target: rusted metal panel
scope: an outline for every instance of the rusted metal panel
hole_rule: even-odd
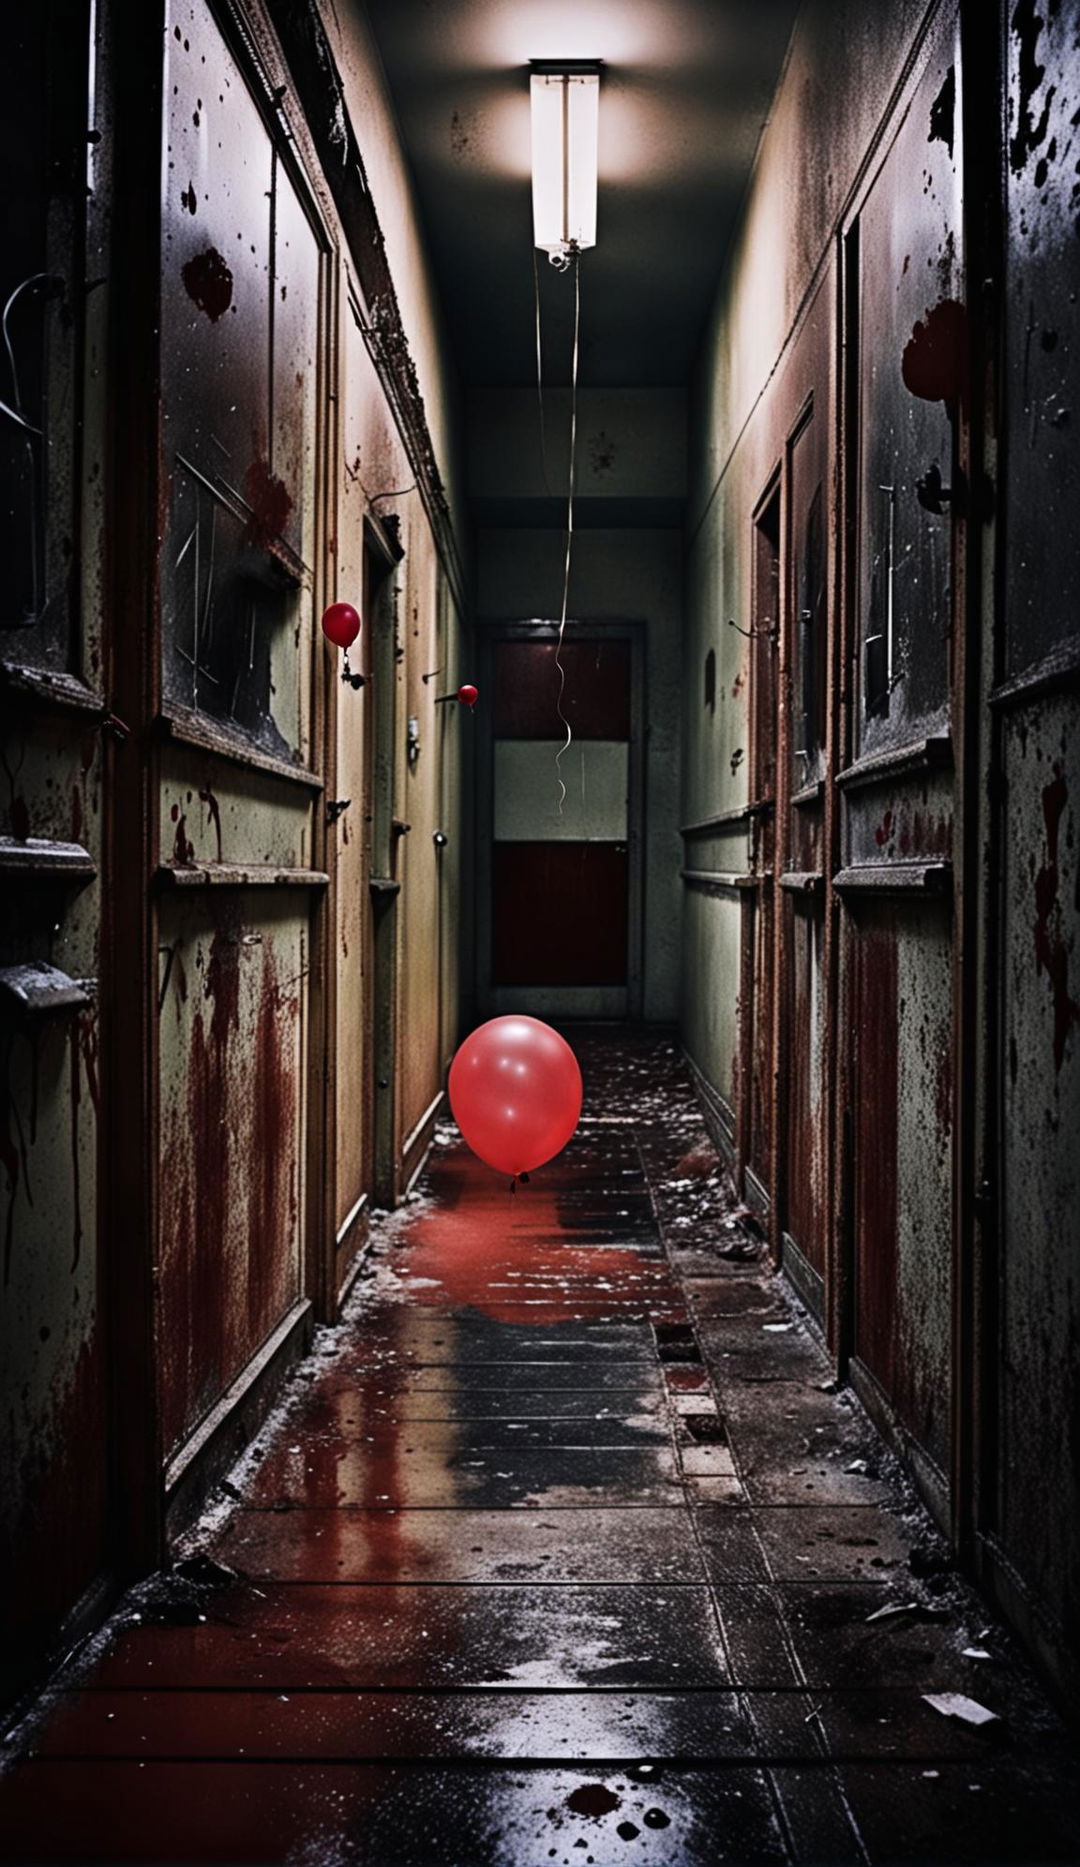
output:
[[[950,1346],[951,1312],[949,1212],[951,1184],[951,960],[947,921],[941,909],[927,905],[894,910],[860,907],[852,1014],[855,1043],[855,1149],[856,1353],[880,1386],[907,1431],[943,1474],[948,1471],[950,1436]]]
[[[70,633],[77,609],[74,546],[79,466],[77,439],[79,354],[83,323],[87,173],[85,127],[87,109],[90,8],[85,0],[55,0],[5,21],[5,72],[8,94],[0,140],[0,170],[5,176],[4,242],[0,262],[0,299],[4,312],[5,369],[0,435],[0,536],[0,655],[56,669],[69,668]]]
[[[306,788],[286,786],[189,747],[171,744],[163,752],[160,771],[159,830],[163,862],[179,872],[196,864],[256,863],[303,869],[312,867],[312,796]]]
[[[739,1045],[741,1006],[740,932],[743,909],[737,891],[710,892],[688,887],[684,901],[683,950],[683,1013],[685,1040],[695,1066],[723,1100],[732,1131],[740,1100]]]
[[[0,1358],[4,1393],[4,1430],[0,1435],[1,1698],[19,1689],[108,1564],[107,1368],[101,1251],[101,1110],[100,1017],[103,739],[99,728],[101,456],[93,392],[85,397],[86,434],[80,435],[80,371],[93,372],[89,332],[101,338],[98,310],[87,311],[86,268],[101,233],[99,209],[87,197],[98,170],[85,136],[92,129],[90,8],[78,3],[49,5],[5,22],[6,104],[0,151],[6,182],[5,234],[0,263],[5,345],[0,433],[0,821],[0,968],[51,966],[75,983],[64,993],[3,994],[0,1021]]]
[[[788,450],[790,540],[788,578],[787,657],[790,686],[789,789],[796,796],[824,777],[828,690],[828,560],[830,532],[828,498],[828,398],[824,393],[828,368],[827,353],[819,364],[824,378]],[[802,851],[791,867],[814,868],[812,847]],[[792,836],[797,836],[805,815],[792,823]]]
[[[788,995],[782,1041],[786,1072],[782,1112],[785,1195],[784,1226],[814,1271],[823,1276],[825,1267],[826,1115],[824,1100],[825,1066],[825,998],[823,974],[824,927],[821,906],[795,897],[785,904],[785,945],[788,973]]]
[[[959,84],[956,9],[941,15],[861,203],[847,247],[859,260],[845,304],[850,321],[852,490],[858,517],[853,596],[858,674],[853,764],[842,777],[841,868],[835,879],[843,898],[851,1057],[850,1098],[855,1355],[873,1377],[902,1439],[920,1460],[937,1508],[944,1510],[951,1471],[952,1389],[953,928],[948,896],[954,853],[954,793],[948,739],[954,610],[953,559],[958,423],[969,414],[961,216]]]
[[[236,900],[208,924],[200,904],[171,896],[161,910],[161,1225],[159,1279],[159,1342],[165,1454],[177,1449],[248,1361],[299,1293],[303,1162],[304,1011],[308,937],[306,916],[282,901],[253,909]]]
[[[951,501],[940,490],[953,487],[954,419],[968,400],[964,368],[966,333],[962,263],[959,119],[956,103],[959,73],[955,18],[947,16],[932,45],[928,60],[859,213],[859,605],[861,617],[859,747],[865,754],[947,725],[951,590]]]
[[[754,1177],[758,1194],[771,1195],[773,1178],[771,1170],[775,1112],[774,1083],[774,1037],[773,1026],[775,999],[774,945],[774,888],[770,879],[747,894],[745,911],[751,916],[748,935],[752,961],[752,995],[744,1030],[744,1068],[748,1071],[750,1082],[749,1127],[746,1150],[746,1165]]]
[[[367,469],[370,396],[365,393],[370,366],[356,320],[346,306],[343,318],[341,419],[343,448],[339,485],[336,559],[339,593],[357,602],[362,614],[362,634],[350,653],[350,665],[366,679],[359,689],[333,681],[334,797],[328,800],[328,841],[334,849],[334,941],[331,961],[336,999],[333,1098],[333,1143],[335,1156],[334,1225],[338,1246],[334,1288],[341,1289],[355,1240],[341,1234],[362,1198],[371,1188],[372,1006],[371,906],[368,880],[371,869],[371,807],[373,727],[371,580],[366,574],[363,516],[365,501],[360,475]]]
[[[1080,104],[1080,11],[1075,0],[1044,6],[1024,0],[1009,10],[1007,42],[1007,294],[1004,361],[1009,430],[1005,475],[1008,510],[1008,601],[1005,611],[1006,667],[1012,676],[1077,643],[1080,608],[1080,532],[1074,520],[1080,497],[1080,469],[1075,438],[1080,341],[1080,317],[1076,297],[1076,114]]]
[[[160,1187],[157,1375],[164,1457],[177,1452],[303,1292],[304,1151],[309,1090],[306,1051],[312,913],[304,886],[318,877],[314,787],[303,779],[311,749],[311,633],[316,521],[321,248],[281,140],[275,142],[246,77],[203,0],[172,0],[165,43],[166,109],[162,220],[163,465],[165,473],[161,589],[164,702],[174,733],[159,759],[158,813],[162,876],[176,886],[161,898],[158,927]],[[197,874],[226,888],[179,888]],[[252,882],[273,876],[276,893],[251,893]]]
[[[1080,1518],[1080,1482],[1075,1454],[1075,1423],[1080,1414],[1080,1385],[1078,1265],[1080,1261],[1080,1175],[1076,1142],[1080,1127],[1080,954],[1077,933],[1077,850],[1080,845],[1080,750],[1075,695],[1063,694],[1038,706],[1023,707],[1008,719],[1004,746],[1008,798],[1004,845],[1003,1039],[1001,1314],[998,1489],[999,1533],[1012,1561],[1073,1639],[1080,1622],[1080,1572],[1074,1527]]]
[[[1074,426],[1080,391],[1080,336],[1076,300],[1076,182],[1080,7],[1067,0],[1060,6],[1017,5],[1001,11],[1006,81],[1004,396],[1008,435],[1004,461],[1002,652],[997,666],[1001,771],[997,1005],[1000,1108],[991,1134],[990,1177],[995,1253],[988,1273],[985,1429],[995,1462],[988,1476],[984,1517],[993,1578],[1068,1691],[1070,1658],[1080,1646],[1080,1486],[1075,1423],[1080,1414],[1080,1192],[1076,1140],[1080,1130],[1080,889],[1077,872],[1080,729],[1076,680],[1080,571]]]
[[[464,708],[436,705],[437,682],[423,682],[422,675],[446,659],[438,638],[440,569],[428,529],[418,509],[414,511],[408,534],[409,547],[403,588],[402,637],[405,647],[400,695],[404,716],[398,727],[398,817],[412,825],[403,842],[400,871],[403,884],[399,915],[399,1004],[400,1086],[397,1139],[399,1158],[404,1165],[405,1143],[444,1085],[444,1060],[440,1050],[441,941],[445,932],[439,922],[440,851],[434,840],[441,816],[441,760],[448,750],[445,734],[456,728],[458,736],[475,730],[475,718]],[[417,720],[419,756],[407,756],[408,718]],[[449,712],[453,719],[445,728],[439,716]]]
[[[625,843],[560,841],[556,842],[497,842],[493,851],[494,983],[502,985],[623,985],[627,977],[628,852]]]
[[[207,713],[274,753],[301,758],[307,756],[307,663],[297,650],[297,632],[309,610],[314,531],[315,368],[319,266],[317,241],[241,71],[201,0],[176,0],[169,14],[166,54],[167,123],[162,239],[163,438],[169,495],[164,538],[162,599],[167,701]]]
[[[954,833],[952,773],[945,772],[881,781],[846,792],[844,853],[846,865],[868,864],[896,865],[946,861],[952,857]]]
[[[576,738],[627,740],[630,735],[630,650],[625,641],[565,641],[559,656],[565,676],[561,708]],[[565,736],[559,718],[559,671],[555,664],[556,644],[545,642],[503,642],[496,645],[494,659],[494,731],[497,738],[551,740]]]

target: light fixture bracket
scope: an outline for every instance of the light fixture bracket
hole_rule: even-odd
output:
[[[600,59],[538,59],[529,61],[530,74],[555,76],[564,75],[600,75],[604,68],[604,61]]]

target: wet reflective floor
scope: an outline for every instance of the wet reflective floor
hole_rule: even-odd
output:
[[[1067,1736],[995,1618],[965,1586],[850,1393],[836,1392],[814,1337],[735,1215],[683,1067],[663,1038],[582,1039],[586,1116],[567,1152],[515,1197],[446,1130],[413,1203],[380,1227],[346,1324],[327,1332],[174,1572],[137,1592],[92,1660],[64,1676],[0,1784],[0,1832],[8,1861],[291,1862],[300,1867],[559,1867],[737,1862],[1025,1862],[1080,1859],[1080,1797]],[[927,1702],[957,1693],[995,1716],[976,1726]]]

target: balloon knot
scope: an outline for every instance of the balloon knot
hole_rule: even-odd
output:
[[[512,1195],[516,1194],[516,1176],[511,1179],[509,1190]]]

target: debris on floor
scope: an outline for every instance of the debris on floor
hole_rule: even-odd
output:
[[[9,1743],[0,1821],[12,1857],[30,1862],[247,1860],[313,1867],[609,1867],[614,1863],[1031,1861],[1080,1858],[1080,1792],[1067,1734],[1007,1635],[965,1582],[902,1469],[826,1359],[803,1306],[765,1261],[759,1220],[735,1201],[673,1042],[657,1035],[581,1039],[587,1101],[578,1136],[512,1200],[444,1122],[416,1198],[373,1222],[370,1251],[341,1327],[319,1329],[310,1355],[166,1572],[142,1584]]]

